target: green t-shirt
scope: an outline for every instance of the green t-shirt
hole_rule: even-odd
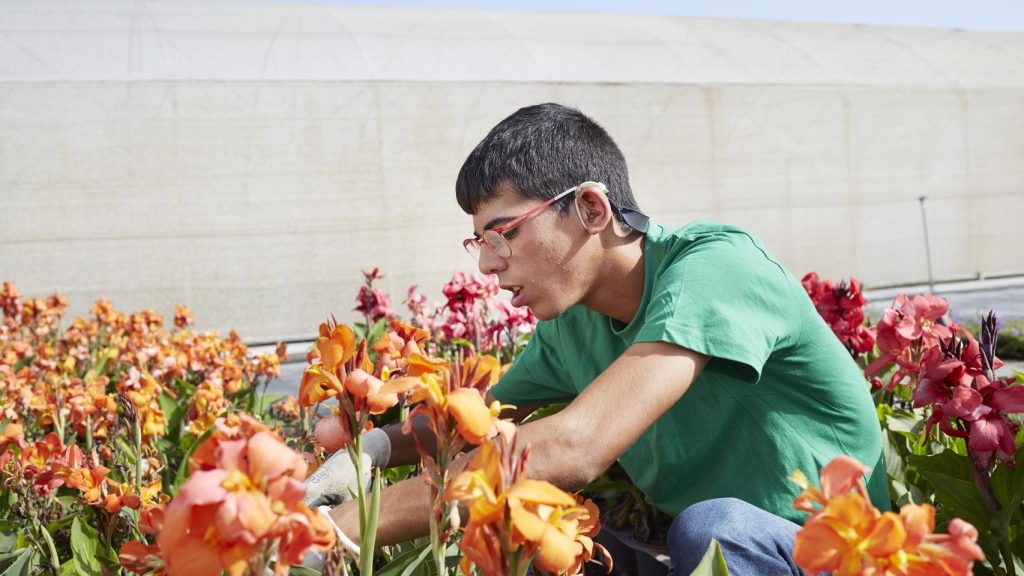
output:
[[[675,515],[693,503],[718,497],[735,497],[800,524],[807,516],[791,506],[800,489],[787,477],[799,468],[816,484],[819,469],[837,455],[850,455],[873,468],[866,481],[874,504],[884,510],[890,509],[878,420],[863,374],[817,312],[799,282],[766,251],[758,239],[740,228],[711,222],[695,222],[674,231],[652,224],[644,246],[645,285],[642,301],[633,320],[627,325],[577,305],[553,320],[540,322],[530,343],[491,392],[504,403],[527,404],[570,402],[633,343],[665,341],[710,356],[711,360],[681,399],[650,427],[618,460],[636,484],[662,511]],[[622,398],[633,409],[643,410],[643,398]]]

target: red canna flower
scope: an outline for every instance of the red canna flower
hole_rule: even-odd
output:
[[[870,352],[875,346],[875,335],[873,329],[864,325],[865,320],[864,309],[866,302],[861,292],[860,284],[856,280],[851,278],[849,284],[845,282],[836,283],[831,280],[821,280],[816,273],[810,272],[802,280],[802,284],[814,304],[816,309],[835,334],[854,357]]]

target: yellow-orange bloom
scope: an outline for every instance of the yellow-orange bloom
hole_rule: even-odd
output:
[[[346,362],[354,356],[356,351],[356,338],[354,333],[348,326],[343,324],[333,326],[329,321],[320,325],[318,338],[315,345],[319,353],[322,365],[327,372],[334,372],[338,367]]]
[[[489,408],[484,401],[483,392],[496,381],[499,367],[498,361],[490,356],[478,356],[468,359],[458,366],[454,375],[446,362],[419,355],[412,355],[409,365],[410,373],[417,372],[418,376],[408,376],[391,379],[381,388],[382,393],[408,393],[409,403],[420,404],[412,413],[428,415],[432,431],[440,435],[447,431],[449,419],[453,421],[457,434],[466,442],[476,445],[500,432],[508,436],[514,426],[497,418],[504,406],[494,402]],[[411,417],[406,426],[411,431]]]
[[[811,573],[831,572],[837,575],[884,574],[896,576],[922,576],[929,574],[956,576],[970,574],[973,561],[985,557],[976,544],[977,533],[971,525],[958,519],[950,523],[950,535],[934,535],[934,509],[929,505],[906,505],[899,515],[892,512],[881,513],[871,503],[862,479],[867,468],[853,458],[843,456],[835,459],[821,470],[821,490],[811,486],[803,472],[796,471],[791,478],[804,490],[794,502],[794,507],[812,514],[798,533],[792,557],[800,567]]]
[[[86,503],[90,505],[94,505],[99,504],[102,498],[102,488],[109,469],[103,466],[96,466],[92,467],[77,467],[70,469],[67,477],[64,483],[70,488],[78,489],[81,492]]]
[[[542,571],[561,574],[571,570],[573,574],[592,554],[594,545],[590,537],[600,530],[596,507],[591,503],[579,507],[573,496],[544,481],[525,478],[525,454],[515,454],[515,445],[501,438],[482,444],[465,470],[447,488],[446,499],[466,501],[469,511],[469,519],[459,545],[465,557],[460,566],[464,574],[470,574],[470,564],[475,565],[488,576],[519,573],[525,566],[515,566],[516,559],[531,559],[536,567]]]

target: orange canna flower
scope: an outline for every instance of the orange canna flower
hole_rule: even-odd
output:
[[[333,322],[325,322],[320,325],[318,337],[315,345],[319,353],[322,365],[327,372],[334,372],[338,367],[346,362],[354,356],[356,351],[356,338],[354,332],[346,325],[333,325]]]
[[[821,490],[810,485],[805,475],[797,470],[791,478],[804,490],[793,503],[796,508],[812,514],[797,534],[793,557],[799,566],[809,572],[831,572],[838,575],[887,574],[898,576],[937,574],[953,576],[970,574],[973,561],[983,559],[984,555],[976,545],[977,531],[969,524],[956,518],[950,525],[950,535],[933,535],[935,509],[927,505],[905,505],[899,515],[892,512],[880,513],[871,503],[862,479],[867,468],[852,458],[843,456],[835,459],[821,470]]]
[[[526,450],[516,455],[514,442],[503,438],[482,444],[465,470],[452,481],[446,492],[445,499],[467,502],[469,518],[459,545],[465,557],[459,567],[468,575],[472,564],[489,576],[523,573],[531,561],[541,571],[562,574],[571,570],[574,574],[591,556],[595,545],[591,538],[600,528],[596,506],[591,501],[578,506],[574,497],[547,482],[525,478]]]
[[[127,483],[117,483],[107,478],[108,486],[108,492],[104,500],[104,509],[111,514],[117,514],[122,508],[127,507],[131,509],[138,509],[141,504],[141,500],[139,496],[134,493],[134,489],[132,485]]]
[[[141,532],[147,535],[154,535],[159,533],[163,528],[165,513],[165,502],[143,507],[140,512],[138,525]]]
[[[78,489],[82,494],[87,504],[92,505],[99,504],[102,498],[102,489],[106,475],[110,470],[103,466],[95,466],[93,467],[76,467],[71,469],[64,483],[70,488]]]
[[[299,402],[304,406],[312,406],[341,392],[344,388],[341,382],[336,375],[324,369],[322,365],[312,365],[304,371],[299,388]]]
[[[428,356],[418,353],[412,353],[408,359],[408,376],[419,376],[425,373],[439,373],[450,368],[450,364],[442,359]]]
[[[469,443],[477,445],[493,435],[496,430],[494,426],[495,416],[487,407],[481,394],[474,388],[459,388],[448,394],[447,401],[449,413],[455,421],[458,433]]]
[[[126,569],[137,574],[144,574],[148,576],[160,576],[165,574],[164,563],[160,556],[160,551],[158,545],[148,545],[136,540],[125,542],[118,554],[120,565]]]
[[[14,443],[19,444],[24,441],[24,427],[18,420],[13,420],[8,422],[5,428],[0,433],[0,445],[5,446],[10,443]]]

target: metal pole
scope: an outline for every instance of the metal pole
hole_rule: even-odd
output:
[[[929,290],[931,294],[935,293],[932,267],[932,263],[928,230],[927,217],[925,206],[925,202],[928,197],[923,195],[918,198],[919,200],[923,225],[924,237],[928,275]]]

